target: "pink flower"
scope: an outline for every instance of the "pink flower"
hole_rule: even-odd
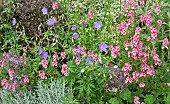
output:
[[[66,53],[65,52],[61,52],[61,56],[63,60],[64,59],[66,58]]]
[[[162,20],[157,20],[157,24],[158,26],[162,26]]]
[[[8,73],[10,77],[10,80],[12,80],[15,75],[14,69],[8,69]]]
[[[142,87],[140,88],[145,87],[145,83],[143,82],[142,81],[139,85],[139,87]]]
[[[44,59],[44,60],[41,61],[42,66],[45,68],[47,68],[48,62],[48,61]]]
[[[137,27],[135,31],[135,34],[139,35],[142,30],[140,27]]]
[[[73,50],[72,50],[74,54],[77,54],[77,48],[73,48]]]
[[[55,1],[53,1],[52,6],[53,10],[57,8],[58,8],[59,4]]]
[[[116,58],[118,53],[120,50],[120,46],[113,46],[115,47],[111,47],[111,57],[112,55],[115,59]]]
[[[130,10],[128,14],[129,17],[133,17],[134,15],[134,11],[132,10]]]
[[[88,56],[89,56],[93,57],[91,56],[94,54],[92,50],[89,50],[88,52]]]
[[[140,102],[139,101],[139,97],[138,96],[134,96],[134,104],[139,104]]]
[[[45,75],[44,70],[40,70],[42,71],[39,71],[39,77],[42,79],[47,79],[47,77]]]
[[[81,61],[82,60],[78,57],[77,56],[75,62],[76,60],[76,65],[79,65]]]
[[[145,49],[145,51],[150,50],[150,46],[146,46]]]
[[[84,48],[81,48],[81,52],[79,53],[83,56],[81,57],[85,57],[86,52]]]
[[[16,87],[16,85],[14,83],[9,85],[9,89],[12,89],[10,90],[15,91]]]
[[[90,19],[93,19],[94,15],[93,11],[91,10],[89,10],[88,14]]]
[[[67,66],[68,65],[64,64],[63,63],[61,73],[65,75],[66,76],[68,76],[67,70]]]
[[[125,82],[126,83],[132,83],[133,79],[134,78],[129,77],[126,77]]]
[[[148,11],[148,15],[152,14],[152,9],[149,9]]]
[[[132,73],[133,79],[137,81],[138,81],[139,76],[140,78],[140,73],[137,71],[136,71]]]
[[[56,54],[53,55],[53,60],[58,60],[58,55]]]
[[[27,51],[27,47],[23,47],[23,51]]]
[[[146,104],[143,102],[141,102],[141,104]]]
[[[125,71],[126,71],[130,70],[131,72],[132,68],[132,67],[130,63],[129,62],[125,63],[125,64],[122,69]]]
[[[9,85],[7,82],[6,85],[5,83],[3,88],[6,89],[10,86]]]
[[[8,84],[8,80],[6,79],[2,79],[1,82],[2,85]]]
[[[143,7],[144,7],[145,3],[145,1],[144,0],[140,0],[140,6]]]
[[[155,76],[155,71],[153,66],[152,65],[148,67],[147,74],[153,76]]]
[[[92,57],[94,60],[95,61],[97,61],[98,57],[97,54],[93,54]]]
[[[52,65],[54,67],[58,65],[58,62],[55,60],[53,60]]]
[[[161,11],[160,9],[161,7],[161,5],[159,4],[156,5],[156,10],[155,10],[158,15]]]
[[[162,45],[162,49],[167,48],[168,50],[168,46],[169,42],[167,37],[165,38],[164,39]]]
[[[24,83],[28,83],[29,81],[29,77],[27,75],[23,77],[25,78],[23,79],[24,81]]]
[[[3,67],[4,65],[4,60],[5,62],[4,58],[0,58],[0,67]]]
[[[132,42],[133,46],[136,47],[138,43],[140,38],[139,35],[135,34],[133,37]]]

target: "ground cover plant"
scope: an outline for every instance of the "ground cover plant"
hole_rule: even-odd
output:
[[[170,47],[169,43],[170,37],[170,2],[167,0],[162,1],[160,0],[100,0],[96,1],[92,0],[83,0],[79,1],[73,0],[6,0],[4,1],[0,1],[0,59],[0,64],[1,96],[2,94],[1,101],[5,104],[8,102],[21,104],[26,101],[31,104],[37,103],[48,104],[56,103],[77,104],[143,104],[170,104]],[[62,79],[63,83],[55,83],[56,81]],[[65,88],[70,89],[72,90],[65,90]],[[44,85],[46,87],[39,88]],[[11,101],[12,98],[16,100]]]

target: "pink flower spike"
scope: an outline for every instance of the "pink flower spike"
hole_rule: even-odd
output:
[[[24,83],[28,83],[29,81],[29,77],[27,75],[23,77],[25,78],[23,79]]]
[[[75,62],[76,60],[76,65],[79,65],[81,61],[82,60],[78,57],[77,56]]]
[[[16,85],[14,83],[9,85],[9,89],[12,89],[10,90],[15,91],[16,87]]]
[[[94,15],[93,11],[91,10],[89,10],[88,14],[90,19],[93,19]]]
[[[58,65],[58,62],[55,60],[53,60],[52,65],[54,67]]]
[[[139,85],[139,87],[142,87],[140,88],[145,87],[145,83],[143,82],[142,81]]]
[[[167,48],[168,49],[169,42],[167,37],[165,38],[164,39],[162,45],[162,49]]]
[[[53,55],[53,60],[58,60],[58,55],[56,54]]]
[[[162,26],[162,20],[157,20],[157,24],[158,26]]]
[[[4,58],[0,58],[0,67],[3,67],[4,66],[4,62],[5,62]]]
[[[39,77],[42,79],[47,79],[47,77],[45,75],[44,70],[40,70],[42,71],[39,71]]]
[[[52,6],[53,10],[57,8],[58,8],[59,4],[55,1],[53,1]]]
[[[61,73],[65,75],[66,76],[68,76],[67,70],[67,66],[68,65],[64,64],[63,63]]]
[[[139,104],[140,103],[139,98],[138,96],[134,96],[134,104]]]
[[[44,59],[44,60],[41,61],[42,66],[45,68],[47,68],[48,62],[48,61]]]
[[[66,58],[66,53],[65,52],[61,52],[61,56],[63,60],[64,59]]]

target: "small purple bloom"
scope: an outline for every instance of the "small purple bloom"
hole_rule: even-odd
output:
[[[76,25],[72,25],[71,30],[76,30],[77,26],[76,28]]]
[[[42,11],[44,15],[49,13],[48,12],[48,11],[46,7],[43,7]]]
[[[39,55],[43,53],[43,52],[42,48],[39,48]]]
[[[69,6],[68,5],[68,9],[72,14],[73,11],[71,7]]]
[[[99,62],[101,61],[98,61],[98,65],[99,67],[101,63]]]
[[[78,33],[74,33],[72,36],[73,39],[77,39],[79,36],[79,34]]]
[[[102,27],[102,22],[98,21],[99,22],[94,22],[94,28],[98,29]]]
[[[87,58],[85,64],[87,66],[90,64],[88,63],[93,61],[89,58]]]
[[[56,22],[55,18],[50,18],[47,23],[49,26],[53,26]]]
[[[48,52],[43,52],[42,54],[42,58],[44,58],[46,60],[48,56]]]
[[[12,23],[13,26],[16,25],[16,18],[13,18]]]
[[[77,53],[80,54],[81,52],[81,48],[79,44],[78,47]]]
[[[101,52],[104,52],[102,51],[106,52],[106,48],[108,48],[108,47],[103,41],[102,43],[98,45],[100,49]]]

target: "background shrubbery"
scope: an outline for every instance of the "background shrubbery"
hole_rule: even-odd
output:
[[[1,98],[2,103],[6,104],[7,102],[16,103],[33,103],[52,104],[57,102],[59,103],[63,103],[100,104],[106,103],[115,104],[132,103],[137,104],[139,103],[144,104],[169,103],[170,93],[170,88],[168,85],[170,82],[170,47],[168,41],[170,38],[170,6],[169,1],[167,0],[162,1],[158,0],[154,1],[146,0],[132,0],[126,1],[103,0],[93,1],[95,0],[76,1],[62,0],[58,1],[48,0],[6,0],[4,1],[0,1],[0,59],[0,64],[1,94],[3,95]],[[62,77],[63,79],[62,83],[55,81]],[[69,92],[64,88],[70,88]]]

